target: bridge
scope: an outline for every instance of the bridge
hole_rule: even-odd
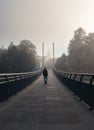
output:
[[[93,80],[93,74],[84,74],[78,73],[80,74],[72,73],[65,73],[60,71],[54,70],[54,73],[50,68],[48,71],[49,75],[48,80],[48,84],[44,84],[43,81],[43,77],[41,74],[42,70],[37,71],[37,72],[13,74],[5,75],[0,75],[0,129],[3,130],[94,130],[94,118],[93,109],[94,105],[93,96],[94,89]]]

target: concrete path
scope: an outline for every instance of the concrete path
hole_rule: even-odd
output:
[[[0,130],[94,130],[94,114],[91,112],[82,104],[69,92],[65,89],[64,85],[62,85],[59,81],[53,74],[51,70],[49,70],[49,81],[47,85],[44,85],[42,76],[32,84],[21,92],[20,92],[15,96],[10,99],[9,102],[5,102],[1,104],[0,105]]]

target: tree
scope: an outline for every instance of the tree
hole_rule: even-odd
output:
[[[68,54],[64,59],[64,55],[62,58],[62,56],[57,60],[56,67],[59,69],[66,70],[64,71],[80,72],[90,73],[94,72],[94,57],[93,59],[94,53],[94,33],[89,33],[87,36],[85,30],[81,28],[78,28],[75,32],[74,30],[74,35],[72,39],[70,41],[68,48]],[[64,64],[64,68],[63,66]]]
[[[93,59],[94,53],[94,33],[89,33],[87,37],[86,35],[85,41],[86,45],[85,48],[85,52],[86,58],[85,56],[86,59],[86,63],[85,61],[86,64],[86,68],[85,66],[86,70],[84,71],[89,72],[94,72],[94,57]]]
[[[56,69],[63,70],[63,71],[67,71],[68,69],[68,62],[67,58],[68,58],[65,53],[60,57],[58,58],[55,65]]]
[[[19,53],[19,58],[18,59],[20,64],[23,64],[23,68],[22,66],[20,66],[21,68],[20,69],[24,68],[23,69],[23,71],[31,71],[35,68],[36,64],[36,47],[31,43],[32,42],[28,40],[25,40],[21,41],[19,46],[18,47],[19,51],[20,55]]]
[[[74,36],[70,42],[68,49],[68,58],[70,66],[70,71],[72,71],[79,72],[83,70],[83,68],[81,69],[82,64],[86,63],[84,61],[84,53],[85,55],[84,51],[85,45],[84,38],[86,37],[86,33],[85,32],[82,28],[78,28],[75,32],[74,30]]]
[[[18,73],[22,72],[26,72],[33,71],[35,69],[36,65],[36,47],[32,44],[30,40],[22,40],[18,46],[14,45],[12,41],[5,52],[4,50],[2,54],[1,52],[0,59],[0,73],[9,73],[18,72]]]

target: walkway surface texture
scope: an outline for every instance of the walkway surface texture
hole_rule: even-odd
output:
[[[91,112],[73,96],[64,86],[60,81],[56,78],[51,70],[49,70],[49,80],[47,85],[44,85],[43,82],[43,77],[41,76],[33,83],[28,87],[21,92],[20,91],[17,95],[10,98],[9,102],[5,102],[1,104],[0,105],[0,130],[94,130],[94,114]]]

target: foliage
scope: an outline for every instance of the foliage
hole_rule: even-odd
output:
[[[67,60],[68,62],[66,54],[64,54],[59,58],[57,60],[56,65],[55,65],[57,69],[67,71],[68,67],[68,65]]]
[[[72,39],[70,41],[68,48],[68,55],[65,56],[65,58],[62,56],[57,60],[56,65],[57,69],[61,69],[65,71],[80,72],[85,72],[89,73],[90,71],[90,73],[94,72],[94,58],[93,60],[94,52],[94,33],[89,33],[87,36],[85,30],[81,28],[78,28],[75,32],[74,30],[74,35]]]
[[[26,40],[22,40],[18,46],[15,45],[11,42],[7,50],[1,49],[0,52],[1,52],[0,55],[0,73],[7,73],[20,72],[24,72],[33,71],[35,69],[36,63],[36,47],[30,42],[32,41]]]

